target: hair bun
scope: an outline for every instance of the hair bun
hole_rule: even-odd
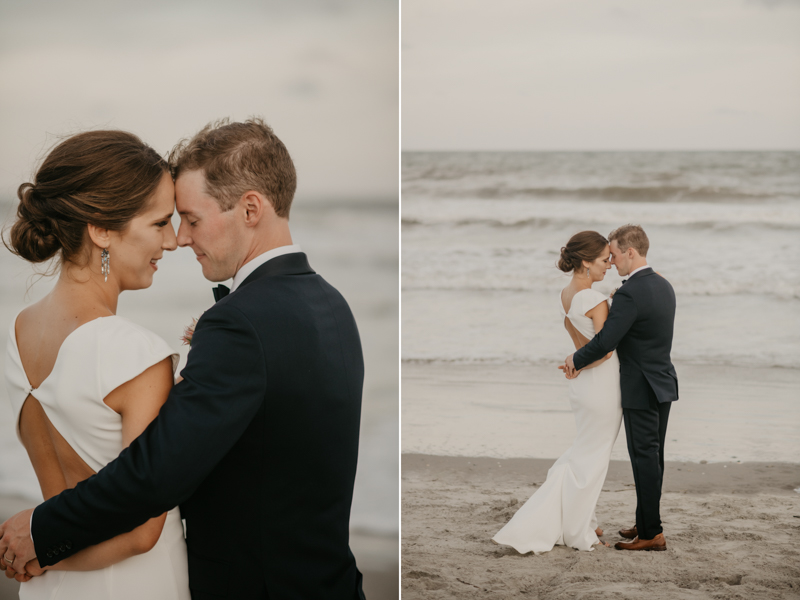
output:
[[[46,201],[39,196],[34,185],[30,183],[23,183],[18,189],[18,197],[20,201],[17,212],[17,219],[10,231],[10,241],[9,250],[28,261],[36,263],[43,262],[51,258],[62,248],[52,220],[46,213]]]
[[[573,270],[573,254],[566,246],[561,248],[560,257],[558,261],[557,266],[562,272],[568,273]]]

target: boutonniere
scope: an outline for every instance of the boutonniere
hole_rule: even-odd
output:
[[[191,347],[193,337],[198,318],[192,318],[192,322],[189,326],[185,327],[183,335],[181,338],[183,345],[188,345]]]
[[[609,296],[609,299],[612,299],[617,291],[621,288],[619,287],[618,287],[614,289]]]

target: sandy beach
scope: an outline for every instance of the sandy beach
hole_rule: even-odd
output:
[[[518,554],[514,549],[491,543],[491,538],[544,480],[552,459],[503,459],[402,454],[402,596],[404,600],[446,598],[530,598],[545,599],[602,598],[695,599],[706,598],[787,599],[800,597],[800,550],[797,546],[800,524],[800,472],[799,464],[775,462],[717,463],[670,462],[666,465],[662,512],[668,551],[657,553],[624,552],[598,546],[593,552],[581,552],[562,546],[539,556]],[[620,540],[616,530],[631,524],[635,508],[635,495],[629,462],[612,461],[597,507],[598,521],[605,530],[602,540],[612,543]]]
[[[543,482],[555,459],[570,446],[576,432],[564,382],[555,366],[427,363],[403,363],[402,441],[402,598],[406,599],[465,598],[645,598],[649,600],[716,598],[778,599],[800,598],[800,492],[800,409],[796,401],[800,375],[795,369],[677,365],[682,395],[671,411],[667,440],[662,516],[668,550],[660,553],[631,553],[603,547],[584,553],[561,545],[542,555],[519,555],[513,548],[495,545],[490,539]],[[619,542],[618,529],[634,524],[635,490],[622,429],[613,451],[609,471],[596,510],[606,543]]]

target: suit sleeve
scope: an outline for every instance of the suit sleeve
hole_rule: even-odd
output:
[[[265,396],[266,368],[259,338],[247,318],[236,308],[224,305],[215,307],[206,312],[197,324],[187,365],[182,372],[184,380],[174,387],[158,416],[138,438],[113,461],[95,475],[38,506],[32,517],[32,534],[41,566],[52,565],[82,549],[131,530],[186,500],[239,439],[255,415]]]
[[[608,317],[601,331],[594,336],[590,342],[576,352],[573,357],[575,368],[580,369],[602,358],[617,347],[620,341],[628,331],[635,321],[637,314],[636,306],[632,298],[626,293],[619,290],[614,297]]]

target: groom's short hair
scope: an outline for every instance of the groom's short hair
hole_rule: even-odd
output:
[[[285,146],[262,119],[254,117],[243,122],[230,122],[227,118],[208,124],[191,139],[180,141],[170,153],[169,160],[173,178],[177,179],[181,171],[203,170],[206,182],[206,192],[218,201],[223,212],[232,209],[245,192],[253,190],[265,195],[270,201],[276,214],[287,219],[296,188],[296,171],[292,160]]]
[[[646,257],[649,246],[649,240],[641,226],[637,225],[627,224],[616,229],[609,234],[609,242],[616,240],[618,246],[623,253],[631,247],[635,248],[640,256]]]

